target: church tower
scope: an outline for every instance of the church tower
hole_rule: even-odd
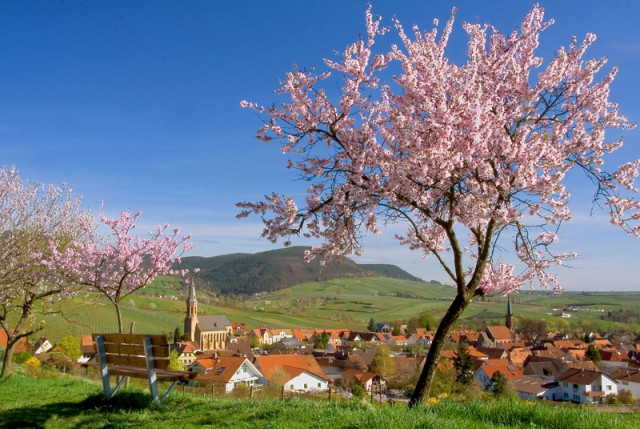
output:
[[[511,307],[510,295],[508,295],[507,310],[505,317],[505,326],[510,329],[509,330],[513,332],[514,326],[513,319],[513,315]]]
[[[198,324],[197,307],[198,302],[197,302],[195,290],[195,285],[192,280],[189,295],[186,301],[187,309],[186,316],[184,324],[184,333],[190,341],[194,341],[196,325]]]

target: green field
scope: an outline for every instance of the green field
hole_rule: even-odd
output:
[[[302,327],[364,329],[371,317],[378,322],[404,320],[429,312],[437,321],[444,313],[454,295],[452,287],[428,283],[384,278],[350,278],[303,284],[271,293],[234,297],[216,297],[198,290],[199,314],[224,314],[232,321],[245,323],[251,328],[263,324],[276,327]],[[551,329],[564,331],[582,328],[594,331],[624,329],[639,333],[640,327],[637,320],[625,323],[613,322],[601,318],[608,312],[626,310],[640,313],[640,292],[607,292],[591,293],[565,292],[557,295],[544,292],[522,291],[511,295],[512,305],[516,321],[522,317],[546,320]],[[186,293],[178,278],[164,276],[157,279],[154,283],[123,301],[123,316],[127,328],[133,321],[135,332],[173,332],[176,327],[182,329],[186,305]],[[37,318],[45,321],[45,329],[40,333],[55,343],[66,335],[88,334],[92,332],[117,330],[115,310],[111,304],[99,295],[86,294],[51,308],[59,312]],[[498,296],[475,300],[464,313],[460,324],[478,328],[479,323],[503,324],[507,298]],[[573,317],[560,318],[562,312]]]
[[[192,427],[223,428],[312,428],[391,429],[420,428],[506,428],[593,429],[597,428],[628,429],[640,427],[639,413],[600,413],[594,409],[571,406],[550,406],[543,401],[527,402],[514,399],[499,401],[490,399],[460,402],[447,397],[434,405],[425,405],[409,409],[401,404],[391,405],[344,399],[328,401],[326,397],[315,400],[241,399],[228,396],[212,398],[185,394],[175,391],[162,404],[153,404],[148,394],[133,386],[124,389],[108,401],[102,400],[102,389],[99,384],[56,374],[56,378],[32,378],[17,374],[10,379],[0,380],[0,427],[67,428],[113,428],[132,427],[139,428]]]

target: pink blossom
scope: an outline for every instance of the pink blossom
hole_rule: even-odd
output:
[[[435,257],[457,288],[456,305],[463,308],[476,295],[509,293],[529,283],[558,288],[557,279],[546,272],[550,267],[560,265],[576,254],[553,254],[559,225],[572,219],[565,177],[571,169],[583,170],[597,186],[596,193],[608,205],[612,223],[635,235],[640,235],[640,209],[635,182],[640,161],[632,161],[608,174],[603,156],[622,147],[620,137],[608,143],[604,132],[626,130],[633,127],[608,98],[617,69],[604,70],[606,59],[584,59],[587,50],[596,37],[588,33],[581,43],[575,38],[545,63],[536,53],[541,33],[554,22],[544,20],[544,10],[537,5],[524,18],[518,30],[504,35],[488,24],[462,24],[467,36],[467,61],[458,65],[444,55],[454,25],[455,8],[439,36],[436,20],[431,31],[407,33],[398,20],[393,21],[401,44],[382,47],[381,18],[374,19],[370,7],[366,13],[366,39],[349,44],[338,59],[324,60],[324,70],[295,70],[286,74],[278,93],[285,98],[281,105],[269,108],[257,138],[264,141],[280,140],[290,168],[298,170],[308,189],[304,200],[299,204],[291,197],[273,193],[262,201],[239,203],[242,218],[251,213],[261,216],[265,226],[263,236],[274,242],[297,234],[322,240],[305,255],[306,260],[361,253],[364,232],[380,233],[378,222],[401,222],[407,231],[396,236],[400,244],[423,253],[424,257]],[[513,246],[517,264],[506,264],[495,250]],[[332,71],[342,79],[338,96],[324,90],[337,84]],[[450,326],[445,323],[436,335],[439,346]],[[384,69],[391,66],[398,72],[386,83]]]
[[[101,203],[100,210],[100,220],[111,228],[111,234],[107,237],[100,237],[94,234],[96,228],[91,222],[83,226],[89,238],[83,241],[75,241],[63,253],[52,247],[52,260],[48,266],[63,270],[68,277],[105,295],[115,305],[121,332],[123,328],[119,305],[122,300],[137,290],[148,285],[159,275],[167,274],[185,276],[189,270],[173,270],[174,264],[179,263],[181,254],[196,247],[190,240],[190,235],[179,238],[179,228],[174,228],[172,236],[164,235],[170,225],[158,226],[155,232],[150,231],[148,239],[134,236],[130,233],[142,212],[131,215],[130,211],[122,212],[119,218],[113,219],[105,217]]]

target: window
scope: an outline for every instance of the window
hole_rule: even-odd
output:
[[[566,392],[564,392],[564,397],[567,398],[568,398],[568,393]]]
[[[612,390],[612,386],[611,385],[607,385],[606,388],[606,390],[610,391]]]
[[[580,395],[574,394],[573,397],[574,400],[576,401],[580,401]]]
[[[321,384],[320,381],[317,385],[318,388],[321,388]]]
[[[306,383],[304,385],[305,390],[306,389],[308,388],[308,387]]]

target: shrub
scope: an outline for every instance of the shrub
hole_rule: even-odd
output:
[[[12,358],[13,362],[14,362],[18,364],[22,364],[27,361],[27,360],[33,356],[30,352],[17,352],[13,354]]]
[[[638,402],[638,398],[634,395],[628,390],[624,389],[621,389],[618,393],[617,397],[620,403],[623,404],[634,404]]]
[[[23,362],[23,367],[32,375],[34,375],[39,368],[40,368],[41,364],[40,362],[36,357],[32,356]]]
[[[354,397],[359,398],[363,396],[364,396],[365,392],[363,388],[363,387],[358,384],[354,384],[351,388],[351,392]]]

